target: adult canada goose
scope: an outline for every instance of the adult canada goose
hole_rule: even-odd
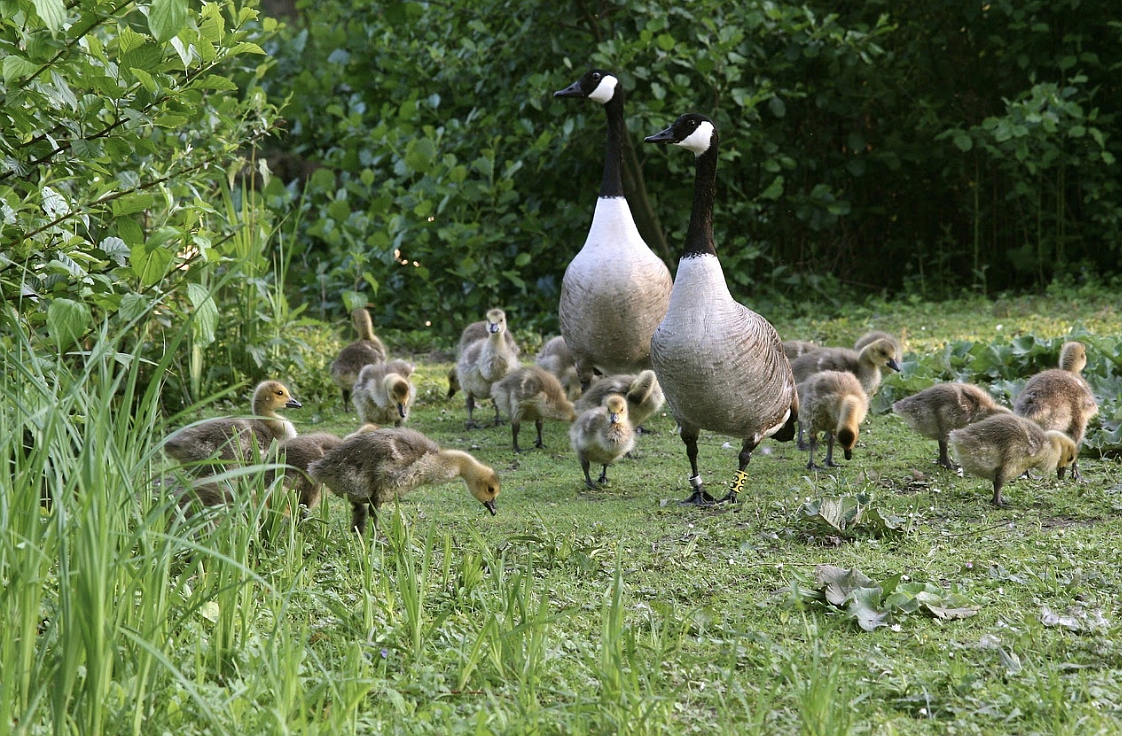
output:
[[[177,430],[164,441],[164,449],[167,455],[183,464],[201,464],[209,460],[241,463],[253,457],[255,451],[263,454],[274,441],[296,436],[296,432],[292,424],[276,413],[283,408],[301,408],[301,403],[293,397],[285,385],[274,380],[259,383],[253,394],[253,417],[225,417],[206,420]]]
[[[406,419],[415,394],[414,389],[409,379],[415,369],[412,363],[402,360],[396,359],[390,361],[364,366],[355,382],[352,394],[352,401],[362,423],[400,426]]]
[[[455,353],[456,363],[467,347],[478,340],[485,338],[490,334],[488,329],[489,321],[481,320],[469,324],[462,332]],[[448,371],[448,387],[447,398],[451,399],[460,388],[455,365]],[[519,357],[521,352],[520,348],[512,334],[507,330],[502,332],[504,341],[515,357]]]
[[[590,466],[593,462],[603,467],[597,482],[602,484],[607,481],[607,466],[634,447],[634,431],[628,417],[628,402],[619,394],[610,394],[604,400],[603,405],[589,409],[581,413],[570,429],[570,439],[572,447],[577,454],[584,474],[586,485],[590,489],[595,488],[590,475]]]
[[[609,394],[618,394],[626,399],[628,406],[628,419],[632,427],[637,429],[647,418],[662,408],[666,400],[654,370],[644,370],[637,374],[620,374],[602,377],[594,381],[575,404],[578,414],[601,405]]]
[[[577,375],[575,358],[565,342],[564,336],[555,336],[546,342],[535,358],[536,364],[554,375],[561,383],[571,401],[576,399],[581,393],[581,385]]]
[[[746,477],[745,469],[755,448],[767,436],[786,441],[793,438],[799,407],[794,378],[775,329],[766,319],[735,301],[729,292],[715,248],[712,228],[718,154],[718,134],[713,122],[700,114],[683,114],[668,129],[645,139],[649,142],[678,144],[695,154],[696,169],[695,191],[691,218],[667,313],[651,339],[652,365],[673,416],[678,421],[692,471],[690,482],[694,490],[687,503],[706,503],[713,499],[705,490],[697,465],[697,441],[701,428],[742,439],[737,476],[724,500],[735,501]]]
[[[948,436],[951,431],[985,419],[995,414],[1010,413],[1009,409],[996,403],[987,391],[977,386],[964,383],[940,383],[893,403],[892,410],[914,431],[938,442],[939,453],[936,463],[949,469],[956,469],[948,454]]]
[[[358,335],[358,339],[344,347],[330,365],[330,373],[332,380],[341,391],[345,411],[350,403],[350,393],[361,369],[366,365],[381,362],[386,359],[387,353],[384,345],[374,333],[373,324],[368,311],[362,307],[351,311],[352,321]]]
[[[993,504],[1000,507],[1005,505],[1001,491],[1005,482],[1016,478],[1028,470],[1035,469],[1045,472],[1056,470],[1061,479],[1066,467],[1075,463],[1078,448],[1072,439],[1060,431],[1043,429],[1033,422],[1015,414],[998,414],[949,433],[949,443],[966,473],[992,480],[994,488]]]
[[[1035,422],[1046,430],[1058,430],[1065,433],[1080,447],[1082,443],[1089,420],[1098,413],[1098,406],[1089,386],[1081,374],[1087,362],[1085,345],[1076,341],[1068,341],[1061,347],[1060,368],[1046,370],[1030,378],[1014,402],[1014,412]],[[1072,464],[1072,477],[1077,480],[1082,478],[1076,460]]]
[[[868,398],[857,379],[852,373],[837,371],[823,371],[813,375],[798,385],[800,408],[800,422],[808,430],[810,458],[807,464],[808,469],[816,468],[814,461],[818,432],[827,433],[827,453],[824,463],[825,467],[837,467],[832,458],[835,440],[841,445],[846,459],[850,460],[859,435],[859,428],[868,411]]]
[[[851,372],[857,377],[868,397],[872,397],[876,392],[881,381],[881,369],[885,367],[897,372],[901,369],[895,357],[896,347],[892,340],[881,338],[864,345],[860,351],[844,348],[824,348],[801,356],[791,363],[791,368],[797,381],[801,383],[814,373],[826,370],[837,370]]]
[[[571,423],[576,417],[573,405],[567,398],[561,384],[555,376],[539,366],[521,366],[492,385],[492,398],[497,408],[510,417],[513,447],[516,453],[521,452],[518,442],[521,422],[534,420],[537,434],[534,447],[543,448],[542,428],[545,419],[554,419]]]
[[[637,229],[624,193],[621,170],[622,145],[626,134],[624,118],[624,90],[616,75],[594,68],[568,87],[555,93],[555,97],[586,98],[603,105],[607,115],[608,131],[604,172],[592,222],[584,245],[567,267],[563,279],[559,307],[560,331],[574,356],[582,389],[590,383],[594,368],[605,374],[633,372],[650,367],[650,338],[666,311],[669,302],[672,280],[667,266],[645,243]]]
[[[487,314],[488,336],[474,341],[464,349],[456,365],[459,384],[466,394],[467,421],[466,425],[469,429],[478,426],[473,417],[476,400],[490,397],[492,385],[519,366],[519,359],[503,337],[507,329],[505,313],[500,309],[492,309]],[[495,425],[500,423],[499,409],[496,404]]]
[[[500,491],[499,477],[493,469],[481,463],[468,453],[450,449],[444,449],[421,433],[408,427],[378,429],[354,435],[309,466],[309,475],[352,504],[352,529],[361,534],[366,532],[368,510],[376,515],[383,504],[420,486],[442,484],[461,477],[474,498],[482,503],[493,516],[496,512],[495,500]]]

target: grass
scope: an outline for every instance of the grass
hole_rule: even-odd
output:
[[[467,450],[498,469],[504,484],[493,519],[457,484],[418,490],[382,514],[376,535],[361,540],[348,532],[348,505],[332,497],[296,526],[255,471],[233,477],[234,504],[186,519],[151,478],[162,474],[158,385],[136,385],[137,365],[119,361],[108,338],[74,370],[34,359],[27,343],[14,343],[22,372],[0,382],[0,616],[9,631],[0,641],[0,734],[79,733],[510,733],[1092,734],[1117,732],[1122,700],[1119,461],[1092,456],[1081,459],[1085,483],[1025,478],[1007,485],[1008,510],[990,507],[988,484],[934,467],[935,444],[911,434],[889,413],[872,413],[851,462],[831,473],[806,471],[806,452],[768,441],[754,455],[740,505],[729,508],[682,508],[688,465],[669,416],[654,416],[634,455],[609,468],[610,484],[589,492],[562,425],[546,422],[546,449],[512,453],[509,426],[465,431],[462,396],[445,399],[447,364],[418,357],[419,400],[409,422],[446,446]],[[993,302],[881,304],[840,317],[778,323],[782,335],[846,344],[871,327],[906,334],[906,352],[920,366],[938,362],[945,341],[1028,334],[1054,339],[1081,330],[1110,342],[1122,326],[1111,295],[1067,292]],[[945,621],[916,611],[866,633],[839,609],[804,600],[790,590],[822,563],[857,568],[878,582],[899,575],[963,595],[979,610],[972,618]],[[872,496],[870,507],[904,520],[900,535],[834,534],[810,523],[802,509],[806,501],[858,493]],[[342,411],[337,394],[301,395],[307,377],[291,376],[304,409],[288,412],[301,431],[351,432],[357,419]],[[702,433],[701,472],[714,492],[732,480],[739,442]],[[29,421],[37,430],[30,453],[16,441]],[[54,494],[50,511],[37,504],[43,484]],[[168,418],[176,427],[202,414]]]

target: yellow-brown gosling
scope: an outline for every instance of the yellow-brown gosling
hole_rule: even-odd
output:
[[[278,410],[285,408],[301,408],[301,403],[292,396],[288,388],[278,381],[270,380],[258,384],[253,395],[253,417],[224,417],[202,421],[177,430],[164,441],[164,449],[167,455],[181,463],[199,465],[215,459],[230,463],[241,463],[253,458],[255,451],[263,455],[274,441],[296,436],[294,426],[278,414]]]
[[[846,348],[825,348],[799,357],[790,365],[797,381],[801,383],[815,373],[825,370],[838,370],[853,373],[858,379],[869,398],[876,393],[881,381],[881,368],[888,368],[894,371],[899,371],[900,367],[895,357],[896,347],[892,340],[881,338],[868,343],[859,351]]]
[[[497,408],[509,417],[511,424],[513,450],[517,453],[521,452],[518,442],[521,422],[534,420],[537,436],[534,447],[544,448],[542,433],[544,419],[572,422],[576,417],[573,405],[568,399],[561,384],[554,375],[537,365],[520,367],[508,374],[492,386],[492,398]]]
[[[1076,341],[1068,341],[1061,347],[1060,368],[1046,370],[1030,378],[1014,402],[1014,412],[1035,422],[1045,430],[1058,430],[1066,434],[1081,448],[1089,420],[1098,413],[1098,406],[1088,384],[1081,374],[1087,362],[1085,345]],[[1082,479],[1077,460],[1072,465],[1072,477],[1077,480]]]
[[[923,436],[937,441],[939,454],[936,463],[953,471],[955,467],[948,454],[948,436],[951,431],[985,419],[995,414],[1010,413],[1009,409],[996,403],[987,391],[975,385],[955,382],[937,384],[895,402],[891,408],[911,429]]]
[[[304,518],[319,505],[322,496],[322,484],[308,476],[308,469],[311,464],[321,459],[330,451],[342,444],[345,440],[362,433],[376,429],[377,425],[367,423],[352,433],[342,438],[329,432],[318,432],[301,435],[281,441],[277,446],[277,462],[286,466],[284,473],[284,488],[296,491],[301,514]],[[266,473],[266,485],[273,483],[274,473]]]
[[[468,453],[457,450],[444,449],[421,433],[406,427],[377,429],[353,436],[309,466],[309,475],[352,504],[352,529],[361,534],[365,533],[369,511],[374,513],[376,523],[377,511],[384,504],[420,486],[442,484],[461,477],[473,497],[485,506],[493,516],[496,512],[495,500],[500,491],[500,479],[493,469],[481,463]]]
[[[383,362],[386,358],[387,352],[383,343],[374,333],[372,320],[368,311],[364,308],[358,308],[351,312],[353,324],[358,335],[358,339],[344,347],[330,365],[330,374],[333,382],[341,391],[345,411],[349,407],[351,391],[361,369],[366,365]]]
[[[580,413],[601,405],[609,394],[617,394],[623,396],[628,404],[628,418],[633,428],[637,429],[649,417],[663,407],[665,398],[654,370],[644,370],[637,374],[619,374],[596,379],[575,403],[577,412]]]
[[[1078,448],[1072,439],[1060,431],[1043,429],[1028,419],[1010,413],[996,415],[949,433],[949,444],[966,473],[991,480],[994,488],[993,504],[1000,507],[1005,505],[1002,495],[1003,484],[1033,468],[1046,473],[1055,470],[1061,479],[1065,468],[1075,462]]]
[[[407,420],[409,411],[415,395],[414,387],[409,380],[415,369],[414,365],[404,360],[396,359],[390,361],[366,366],[361,370],[353,388],[352,401],[362,423],[399,426]]]
[[[628,409],[627,401],[619,394],[609,394],[602,405],[582,412],[570,429],[570,441],[583,470],[586,486],[590,489],[595,488],[590,475],[590,467],[593,462],[603,467],[597,483],[607,483],[607,467],[634,447],[634,431],[627,417]]]
[[[842,447],[846,461],[852,459],[852,451],[859,437],[860,427],[868,412],[868,398],[856,377],[852,373],[839,371],[823,371],[814,374],[798,385],[800,405],[800,420],[809,435],[809,460],[806,467],[811,470],[817,467],[814,461],[818,432],[825,432],[827,436],[827,451],[824,463],[825,467],[838,467],[833,458],[835,440]]]
[[[503,336],[507,330],[506,313],[500,309],[492,309],[487,314],[487,337],[476,340],[466,347],[457,362],[456,369],[459,383],[466,395],[467,428],[477,427],[473,414],[477,400],[490,398],[492,385],[520,366],[518,357],[510,347]],[[494,426],[500,423],[499,409],[496,404]]]
[[[705,116],[690,113],[680,116],[669,128],[644,140],[654,143],[668,143],[683,147],[694,154],[696,173],[691,217],[668,308],[651,341],[651,361],[671,413],[678,422],[692,472],[689,481],[694,491],[685,503],[702,504],[714,500],[706,491],[697,464],[699,430],[706,429],[742,440],[736,475],[724,500],[734,502],[743,487],[752,451],[767,437],[789,441],[795,434],[799,406],[794,377],[775,328],[762,316],[735,301],[728,288],[712,234],[719,140],[715,123]]]

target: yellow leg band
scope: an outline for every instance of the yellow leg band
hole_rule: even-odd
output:
[[[737,470],[730,488],[730,492],[735,493],[741,492],[748,476],[746,472],[742,470]]]

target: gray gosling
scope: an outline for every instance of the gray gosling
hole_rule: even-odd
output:
[[[406,421],[415,395],[414,387],[409,380],[415,369],[414,365],[404,360],[397,359],[387,362],[364,366],[355,383],[352,394],[352,402],[362,423],[399,426]]]
[[[1011,410],[996,403],[987,391],[975,385],[963,383],[940,383],[893,403],[892,409],[912,430],[923,436],[937,441],[939,453],[936,464],[952,470],[957,468],[948,455],[948,437],[951,430],[959,429],[997,414],[1008,414]]]
[[[259,383],[253,393],[253,417],[224,417],[207,420],[181,428],[166,438],[163,445],[165,453],[176,461],[205,469],[206,475],[214,468],[207,461],[220,460],[225,468],[244,463],[256,456],[260,457],[274,441],[296,436],[296,432],[292,424],[276,413],[282,408],[301,408],[301,403],[293,397],[285,385],[274,380]]]
[[[521,453],[518,441],[521,422],[534,420],[537,436],[534,447],[544,448],[542,433],[544,419],[553,419],[571,423],[576,417],[573,405],[568,399],[562,386],[556,377],[541,367],[535,365],[521,367],[508,374],[492,386],[492,398],[496,407],[510,418],[514,453]]]
[[[535,359],[536,364],[554,375],[561,383],[569,400],[574,402],[581,394],[581,385],[577,373],[575,357],[567,345],[563,336],[555,336],[545,343]]]
[[[809,470],[818,468],[814,461],[818,432],[825,432],[827,437],[827,451],[824,463],[825,467],[838,467],[833,458],[835,440],[842,447],[846,461],[852,459],[852,451],[859,437],[860,427],[868,412],[868,399],[857,378],[851,373],[839,371],[823,371],[813,375],[798,385],[800,408],[800,422],[806,429],[809,436],[809,460],[806,466]]]
[[[648,418],[662,408],[665,403],[665,398],[654,371],[648,369],[636,374],[620,374],[602,377],[595,380],[575,404],[578,413],[600,406],[609,394],[618,394],[625,398],[628,405],[628,420],[632,427],[640,432],[639,426]]]
[[[330,374],[333,382],[341,391],[345,411],[350,403],[350,394],[359,373],[365,365],[379,363],[386,359],[387,351],[381,340],[374,334],[372,321],[368,311],[363,308],[352,310],[351,316],[353,324],[358,335],[358,339],[344,347],[330,365]]]
[[[587,488],[595,488],[590,475],[590,466],[592,462],[603,466],[597,482],[601,484],[607,482],[607,466],[633,449],[635,441],[634,432],[628,419],[628,405],[626,400],[618,394],[609,394],[602,405],[585,411],[579,416],[570,429],[571,444],[579,459]]]
[[[457,362],[456,370],[459,383],[466,395],[467,422],[466,427],[470,429],[479,426],[474,420],[473,413],[477,400],[491,397],[491,386],[519,366],[519,359],[503,337],[507,330],[506,316],[502,309],[492,309],[487,314],[487,337],[476,340],[466,347]],[[496,404],[494,426],[501,424],[499,409]]]
[[[993,504],[1001,508],[1006,505],[1002,497],[1002,489],[1005,483],[1033,468],[1046,473],[1056,469],[1059,478],[1063,477],[1065,468],[1074,463],[1077,453],[1076,443],[1060,431],[1042,429],[1034,422],[1011,413],[995,415],[981,421],[950,432],[949,442],[965,473],[992,480],[994,489]]]
[[[312,479],[308,473],[308,466],[321,459],[330,451],[342,444],[346,439],[378,428],[373,424],[364,424],[359,429],[343,438],[328,432],[309,433],[282,441],[276,446],[276,462],[285,466],[283,470],[283,488],[296,492],[298,505],[302,518],[306,518],[320,503],[322,496],[322,484]],[[271,485],[275,478],[275,473],[271,471],[266,474],[266,484]]]
[[[846,371],[855,374],[868,397],[873,396],[879,387],[881,380],[881,368],[887,368],[896,371],[901,370],[895,356],[896,348],[892,341],[882,338],[868,343],[859,351],[846,348],[825,348],[799,357],[790,366],[797,382],[801,383],[815,373],[826,370]]]
[[[495,500],[500,491],[500,479],[493,469],[481,463],[468,453],[450,449],[444,449],[421,433],[407,427],[377,429],[353,436],[309,466],[310,476],[352,504],[352,530],[365,535],[368,514],[373,513],[377,524],[377,512],[382,505],[422,485],[439,485],[461,477],[473,497],[485,506],[492,516],[496,513]]]
[[[490,334],[488,329],[489,321],[481,320],[469,324],[462,332],[455,353],[455,360],[448,373],[448,385],[447,398],[451,399],[460,388],[455,364],[468,346],[477,340],[486,338]],[[503,335],[509,349],[518,358],[521,354],[521,350],[510,331],[504,331]]]
[[[1088,384],[1081,374],[1087,362],[1085,345],[1075,341],[1068,341],[1061,347],[1060,368],[1046,370],[1030,378],[1014,402],[1014,412],[1035,422],[1046,430],[1058,430],[1065,433],[1081,448],[1088,422],[1098,413],[1098,406]],[[1072,463],[1072,479],[1082,480],[1077,460]]]

